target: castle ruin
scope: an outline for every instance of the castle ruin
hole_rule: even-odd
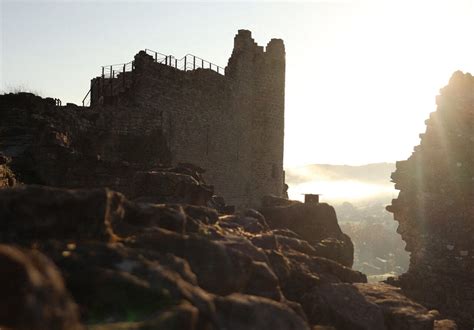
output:
[[[225,70],[189,54],[180,60],[151,51],[140,51],[135,57],[133,62],[115,67],[104,67],[100,77],[91,80],[90,108],[112,107],[129,109],[109,118],[107,126],[121,134],[148,135],[159,129],[167,142],[172,163],[192,163],[206,169],[205,178],[215,185],[215,190],[225,198],[227,203],[242,206],[257,206],[264,195],[282,196],[284,187],[283,155],[284,129],[285,51],[282,39],[272,39],[265,49],[255,43],[250,31],[240,29],[234,40],[234,48]]]

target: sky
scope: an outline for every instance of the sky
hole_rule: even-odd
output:
[[[0,89],[5,92],[21,89],[79,104],[88,90],[91,78],[100,74],[100,65],[129,62],[139,50],[147,48],[178,57],[191,53],[225,67],[232,50],[234,37],[238,29],[250,29],[256,42],[264,47],[271,38],[283,38],[286,48],[285,151],[285,167],[316,163],[360,165],[375,162],[390,162],[408,158],[425,128],[424,121],[432,111],[436,110],[435,97],[456,70],[474,73],[474,0],[426,1],[324,1],[302,2],[241,1],[187,2],[133,1],[0,1]]]

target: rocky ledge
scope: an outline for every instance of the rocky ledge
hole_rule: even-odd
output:
[[[450,320],[438,320],[440,316],[404,296],[398,288],[385,284],[367,284],[365,275],[351,269],[352,242],[340,231],[333,208],[326,204],[305,204],[272,198],[266,201],[261,211],[243,210],[235,214],[224,214],[211,207],[187,204],[157,204],[142,200],[130,201],[120,193],[105,188],[78,190],[23,185],[0,190],[0,327],[30,330],[45,329],[209,329],[456,329]]]

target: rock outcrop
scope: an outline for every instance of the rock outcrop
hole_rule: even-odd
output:
[[[352,267],[353,263],[354,248],[351,239],[341,231],[334,208],[326,203],[303,203],[295,201],[288,202],[283,199],[275,199],[274,196],[272,202],[268,198],[263,201],[262,213],[273,228],[286,229],[290,229],[311,245],[307,248],[312,250],[319,256],[332,259],[348,267]],[[286,244],[295,244],[294,241],[286,240]]]
[[[474,152],[474,78],[469,74],[455,72],[451,78],[448,86],[442,89],[437,99],[437,111],[432,113],[426,122],[427,128],[425,133],[421,135],[421,142],[407,161],[397,162],[397,170],[391,175],[396,189],[400,190],[399,196],[387,208],[399,223],[398,231],[406,243],[406,248],[411,254],[409,271],[393,283],[400,285],[409,294],[431,308],[436,308],[446,315],[455,319],[461,328],[472,329],[474,325]]]
[[[108,189],[72,190],[40,186],[20,186],[0,190],[0,263],[10,272],[2,272],[1,292],[22,293],[29,296],[2,297],[6,311],[16,309],[16,313],[0,313],[0,325],[28,329],[38,329],[38,322],[49,324],[51,329],[80,329],[82,323],[92,329],[306,329],[329,327],[340,329],[399,329],[399,325],[409,325],[409,329],[433,329],[437,315],[403,296],[393,287],[381,284],[368,286],[364,275],[320,254],[312,244],[290,229],[271,228],[271,222],[256,210],[246,210],[233,215],[226,215],[204,206],[184,204],[154,204],[130,201],[122,194]],[[324,226],[334,220],[308,219],[313,229],[332,234]],[[59,278],[57,268],[62,273],[67,291]],[[15,315],[25,315],[20,321]],[[33,308],[42,302],[41,308]]]
[[[11,160],[9,167],[15,174],[17,181],[27,184],[38,184],[70,188],[110,187],[127,195],[131,194],[133,176],[137,171],[154,171],[157,167],[170,165],[170,152],[160,130],[142,130],[139,134],[132,130],[121,129],[110,120],[118,117],[125,121],[124,117],[128,112],[119,107],[96,110],[69,104],[65,106],[56,106],[53,98],[43,98],[27,93],[0,95],[0,151]],[[2,171],[0,167],[0,181]]]
[[[16,182],[15,177],[8,165],[11,161],[11,159],[10,158],[5,156],[1,153],[0,154],[0,189],[3,188],[10,187],[14,186]]]
[[[60,273],[54,264],[42,254],[35,251],[28,251],[5,245],[0,245],[0,283],[1,288],[0,303],[0,326],[8,328],[22,330],[61,329],[67,329],[76,330],[83,329],[79,322],[79,315],[77,307],[66,290]]]

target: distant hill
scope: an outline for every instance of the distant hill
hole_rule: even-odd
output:
[[[395,171],[395,163],[373,163],[359,166],[320,164],[314,164],[289,168],[286,169],[286,182],[290,185],[296,185],[310,181],[317,181],[321,180],[328,181],[345,181],[349,180],[377,184],[391,184],[390,180],[390,176],[393,171]]]
[[[369,275],[369,281],[376,281],[387,276],[387,272],[391,276],[405,272],[409,263],[409,254],[404,250],[405,244],[396,232],[398,223],[393,220],[393,215],[386,211],[385,207],[398,193],[390,179],[391,173],[395,171],[395,163],[373,163],[360,166],[317,164],[288,168],[286,170],[286,181],[289,186],[289,198],[302,200],[305,193],[322,193],[321,200],[334,206],[341,229],[351,237],[355,248],[353,268]]]

